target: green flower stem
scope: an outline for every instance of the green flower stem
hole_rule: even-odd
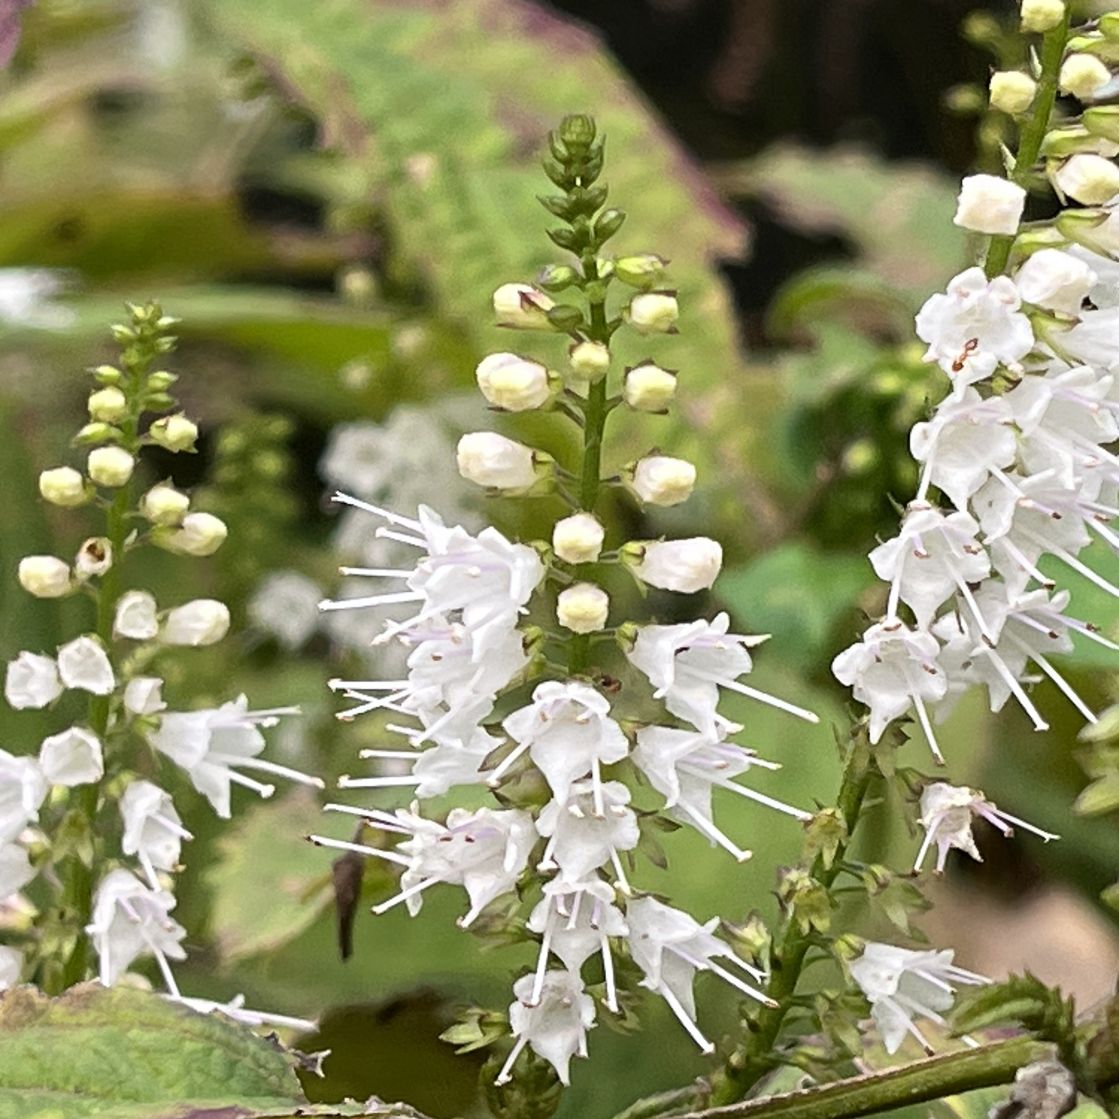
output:
[[[1049,126],[1057,95],[1059,73],[1069,35],[1071,16],[1067,6],[1063,20],[1043,36],[1040,54],[1041,73],[1038,79],[1037,90],[1030,115],[1021,129],[1017,154],[1009,176],[1010,180],[1020,186],[1025,186],[1039,157],[1042,144]],[[1005,272],[1015,235],[998,235],[991,238],[985,262],[985,269],[988,279]]]
[[[771,951],[770,974],[764,993],[777,1005],[761,1007],[750,1021],[746,1038],[732,1054],[712,1084],[709,1101],[713,1105],[724,1105],[743,1099],[764,1075],[778,1063],[774,1053],[783,1023],[792,1005],[808,951],[813,943],[813,934],[802,928],[791,913]],[[864,726],[852,738],[837,797],[837,806],[845,824],[846,837],[838,846],[830,863],[820,853],[812,860],[810,875],[830,894],[859,818],[870,783],[877,771],[866,743],[866,731]]]

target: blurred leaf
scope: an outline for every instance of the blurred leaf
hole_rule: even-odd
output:
[[[866,328],[879,323],[899,334],[910,326],[911,314],[906,302],[882,277],[858,268],[821,266],[803,271],[782,285],[767,308],[766,325],[770,337],[776,341],[790,338],[797,329],[815,334],[824,319],[836,319]]]

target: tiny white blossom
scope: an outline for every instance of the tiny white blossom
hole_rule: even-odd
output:
[[[45,470],[40,473],[38,481],[39,492],[44,499],[51,504],[63,507],[75,507],[86,503],[90,498],[92,491],[88,488],[85,477],[74,468],[65,466]]]
[[[170,610],[164,622],[160,635],[161,641],[169,645],[196,647],[212,645],[222,640],[228,632],[230,625],[230,615],[228,607],[220,601],[211,599],[197,599]]]
[[[628,307],[623,313],[628,323],[641,334],[662,333],[675,333],[679,312],[678,302],[675,295],[669,292],[644,292],[634,296]]]
[[[12,843],[1,843],[0,848],[0,902],[17,893],[34,878],[36,873],[24,848]]]
[[[156,534],[154,538],[156,543],[175,553],[197,557],[206,557],[212,555],[221,547],[228,535],[228,528],[222,520],[213,514],[199,511],[188,513],[177,528],[168,528],[162,535]]]
[[[575,633],[584,634],[600,631],[605,627],[608,617],[610,601],[608,594],[595,584],[583,582],[564,589],[557,597],[557,620],[561,626]]]
[[[601,523],[591,513],[577,513],[556,522],[553,530],[552,544],[558,558],[572,564],[578,564],[596,561],[600,555],[605,536],[605,531]]]
[[[91,480],[98,485],[110,488],[117,488],[126,484],[130,479],[135,467],[135,457],[125,449],[117,446],[97,447],[90,452],[87,461],[87,471]]]
[[[1059,87],[1061,91],[1074,97],[1081,101],[1091,101],[1111,82],[1112,76],[1108,66],[1098,58],[1093,55],[1085,53],[1072,53],[1067,56],[1061,66],[1059,73]]]
[[[70,565],[57,557],[46,555],[35,555],[22,558],[18,566],[18,580],[23,589],[33,596],[40,598],[58,598],[67,595],[73,588]]]
[[[629,806],[630,790],[621,782],[609,781],[596,785],[588,779],[572,784],[566,801],[551,800],[540,812],[536,824],[538,832],[549,840],[538,868],[544,870],[558,869],[561,879],[569,884],[582,882],[594,871],[609,864],[613,866],[622,888],[629,890],[618,853],[633,850],[639,841],[640,833],[636,816]]]
[[[1012,115],[1025,112],[1032,103],[1037,91],[1037,83],[1027,74],[1021,71],[996,71],[991,76],[989,83],[990,104],[994,108]]]
[[[637,461],[627,473],[631,490],[642,503],[659,506],[674,506],[687,500],[692,494],[696,481],[697,474],[695,465],[686,460],[653,453]]]
[[[17,838],[27,824],[38,819],[38,812],[48,792],[48,785],[36,760],[25,756],[16,756],[0,749],[0,843],[7,843]]]
[[[546,313],[554,306],[554,301],[546,294],[529,285],[517,283],[507,283],[498,288],[493,295],[493,309],[499,325],[516,329],[552,329]]]
[[[480,362],[476,370],[476,379],[480,390],[488,403],[495,407],[514,412],[537,409],[549,402],[552,392],[548,371],[544,365],[507,352],[490,354]]]
[[[603,343],[590,340],[576,342],[569,350],[568,355],[571,372],[578,381],[593,383],[602,379],[609,370],[611,358],[609,347]]]
[[[104,772],[104,766],[101,742],[92,732],[80,727],[72,727],[67,730],[45,738],[40,747],[39,760],[42,773],[49,784],[66,787],[93,783],[100,780]]]
[[[155,598],[149,592],[138,590],[130,590],[121,595],[116,606],[113,631],[115,636],[138,640],[150,640],[157,635],[159,628],[157,616],[158,608]]]
[[[103,576],[113,565],[113,551],[111,543],[107,537],[93,537],[84,541],[75,558],[73,568],[75,576],[81,580]]]
[[[957,209],[953,222],[958,226],[984,234],[1008,235],[1016,233],[1025,206],[1026,192],[1022,187],[1003,178],[987,174],[976,174],[963,179],[957,202]]]
[[[677,375],[650,363],[644,363],[626,371],[623,383],[623,399],[628,406],[637,411],[657,413],[666,412],[676,393],[677,387]]]
[[[189,496],[168,483],[160,483],[147,491],[140,500],[139,509],[142,516],[155,525],[176,527],[180,525],[189,511],[190,503]]]
[[[472,432],[462,436],[457,446],[457,460],[459,472],[466,480],[485,487],[513,492],[530,489],[541,477],[541,465],[546,461],[544,455],[530,447],[493,432]]]
[[[1022,301],[1070,316],[1079,316],[1083,302],[1097,281],[1097,275],[1081,258],[1057,249],[1042,249],[1032,254],[1016,273],[1015,280]]]
[[[681,540],[629,542],[623,550],[623,556],[636,577],[650,586],[681,593],[694,593],[711,587],[721,571],[723,555],[721,544],[709,537],[695,537]]]
[[[178,868],[182,841],[192,839],[191,835],[183,826],[170,795],[149,781],[137,780],[128,785],[121,797],[119,807],[123,825],[122,849],[125,854],[137,857],[144,869],[149,882],[155,888],[159,887],[158,871],[171,872]]]
[[[1064,17],[1067,9],[1064,0],[1021,0],[1020,13],[1020,26],[1024,32],[1043,33],[1050,30],[1060,24]]]
[[[63,691],[56,662],[52,658],[22,650],[15,660],[8,663],[5,679],[5,697],[10,706],[17,710],[30,709],[40,709],[52,703]]]
[[[115,686],[115,678],[111,663],[101,642],[95,637],[86,635],[73,639],[58,650],[57,661],[60,678],[66,687],[84,690],[96,695],[109,695]]]
[[[1119,167],[1109,159],[1095,153],[1078,153],[1066,160],[1053,174],[1054,183],[1061,193],[1085,205],[1101,205],[1111,202],[1119,192]]]
[[[138,676],[130,680],[124,689],[123,702],[125,707],[131,714],[139,716],[153,715],[165,710],[166,704],[162,698],[161,692],[163,681],[157,677]]]

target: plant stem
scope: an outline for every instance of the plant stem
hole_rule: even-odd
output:
[[[773,1053],[790,1006],[813,938],[790,916],[771,952],[770,975],[764,993],[777,1004],[761,1007],[751,1021],[746,1039],[730,1057],[712,1085],[709,1101],[712,1105],[728,1104],[744,1098],[761,1077],[779,1062]],[[846,827],[846,837],[837,849],[829,866],[821,853],[813,861],[810,873],[829,893],[841,870],[841,864],[858,821],[869,785],[877,771],[865,742],[866,728],[860,728],[852,738],[837,797],[837,805]]]
[[[1050,121],[1057,96],[1059,73],[1069,35],[1071,15],[1067,8],[1062,21],[1043,36],[1040,55],[1041,70],[1031,114],[1020,132],[1018,150],[1008,179],[1020,186],[1025,186],[1039,155]],[[1014,240],[1014,234],[992,236],[985,262],[986,275],[990,278],[1005,272]]]

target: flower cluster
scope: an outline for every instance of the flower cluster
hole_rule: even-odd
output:
[[[421,505],[413,515],[341,493],[334,500],[380,521],[377,535],[413,551],[408,565],[344,570],[375,582],[370,594],[323,603],[325,611],[398,608],[376,641],[399,644],[407,653],[405,670],[394,678],[332,681],[351,704],[341,718],[381,713],[398,746],[362,754],[391,764],[392,773],[341,779],[344,789],[409,787],[417,798],[410,808],[392,811],[349,804],[328,807],[356,816],[395,845],[314,838],[315,842],[401,866],[400,891],[373,908],[378,913],[401,904],[418,913],[426,892],[439,884],[463,887],[469,904],[458,922],[464,928],[500,921],[525,903],[524,933],[539,942],[536,967],[515,982],[508,1020],[515,1042],[496,1078],[506,1084],[526,1048],[548,1063],[566,1084],[571,1057],[586,1054],[586,1034],[602,1006],[619,1014],[635,980],[662,997],[699,1047],[713,1049],[698,1026],[693,981],[697,971],[711,972],[751,999],[762,1000],[762,972],[716,935],[718,918],[703,922],[636,887],[634,854],[659,815],[692,827],[740,860],[749,854],[713,822],[714,789],[753,799],[802,820],[809,815],[738,782],[750,769],[775,767],[731,739],[741,728],[719,711],[721,694],[730,690],[815,722],[815,715],[744,683],[758,637],[731,633],[728,615],[676,625],[609,625],[613,603],[595,575],[613,565],[650,586],[686,593],[709,589],[721,567],[721,548],[709,538],[632,541],[610,550],[596,508],[604,485],[615,485],[649,507],[686,501],[697,478],[693,464],[654,451],[604,479],[600,460],[606,416],[617,407],[662,413],[672,404],[677,377],[648,360],[626,371],[610,397],[611,337],[620,328],[651,336],[676,329],[677,300],[664,285],[664,262],[654,254],[608,259],[600,251],[624,219],[619,210],[603,209],[602,147],[588,118],[575,117],[553,135],[548,174],[563,193],[543,202],[568,224],[550,234],[578,263],[548,268],[536,285],[506,283],[493,295],[497,320],[509,329],[563,332],[572,338],[563,372],[512,351],[490,355],[477,366],[477,385],[493,409],[509,413],[548,409],[578,425],[584,449],[579,470],[568,471],[550,455],[493,431],[469,432],[457,445],[461,476],[495,493],[556,497],[566,507],[548,542],[516,543],[491,526],[472,532]],[[455,807],[444,817],[422,814],[420,803],[458,786],[483,790],[497,806]],[[616,282],[631,290],[611,319],[606,296]],[[644,810],[636,802],[643,782],[657,793],[656,807]],[[666,711],[653,722],[644,716],[650,690]],[[553,299],[564,290],[582,298],[584,306]],[[603,662],[611,654],[621,663],[607,676]]]
[[[171,761],[222,817],[229,817],[234,784],[268,797],[274,788],[257,777],[278,775],[313,784],[320,782],[263,759],[262,730],[293,710],[251,711],[244,696],[213,709],[170,711],[153,668],[165,649],[209,646],[223,639],[230,626],[230,613],[223,602],[204,598],[163,609],[149,590],[123,588],[123,570],[130,555],[148,544],[188,558],[211,556],[222,544],[228,531],[219,517],[193,509],[190,496],[167,481],[157,481],[137,498],[132,487],[146,446],[174,453],[193,452],[198,429],[183,413],[173,411],[173,374],[154,367],[174,348],[173,321],[154,304],[131,308],[130,323],[113,328],[122,350],[120,366],[99,366],[88,402],[89,420],[74,441],[86,454],[84,469],[63,465],[41,472],[38,488],[44,501],[55,507],[104,517],[104,533],[85,540],[71,561],[54,555],[30,555],[19,561],[18,580],[26,592],[39,598],[87,597],[95,610],[95,628],[64,643],[53,655],[24,649],[7,666],[4,695],[17,711],[74,706],[74,694],[86,699],[86,717],[43,739],[36,755],[0,752],[0,899],[8,899],[36,883],[41,892],[58,885],[76,922],[59,929],[50,906],[41,908],[22,949],[0,947],[0,988],[33,977],[51,992],[86,979],[91,945],[102,984],[113,985],[142,957],[154,957],[170,997],[182,998],[169,964],[184,957],[184,929],[174,918],[173,883],[185,841],[191,840],[170,793],[148,777],[158,777],[158,758]],[[232,1004],[224,1012],[255,1023],[263,1019]]]

